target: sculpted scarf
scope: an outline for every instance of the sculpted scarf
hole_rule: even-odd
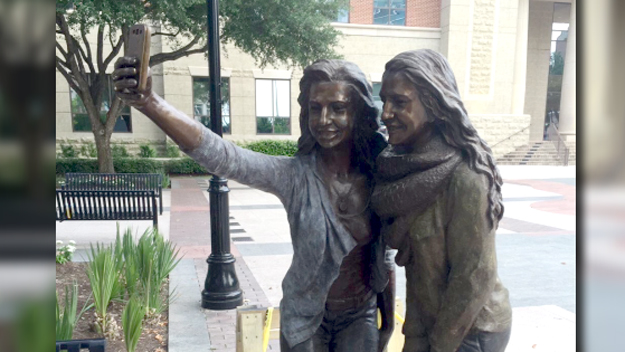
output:
[[[406,265],[410,258],[410,243],[408,235],[412,221],[432,204],[440,192],[446,187],[455,168],[462,159],[460,151],[447,144],[440,134],[435,134],[426,145],[416,148],[411,153],[402,153],[392,146],[388,146],[377,158],[377,165],[376,183],[371,200],[372,208],[382,220],[382,233],[390,247],[398,249],[396,263],[401,266]]]

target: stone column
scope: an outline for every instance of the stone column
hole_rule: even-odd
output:
[[[513,92],[511,110],[512,114],[524,114],[524,112],[527,66],[528,46],[528,31],[529,9],[529,0],[518,0],[518,7],[517,29],[516,40],[516,54],[514,71]]]
[[[559,132],[568,140],[574,141],[576,133],[576,0],[572,0],[566,52],[563,74],[561,96],[559,122]]]

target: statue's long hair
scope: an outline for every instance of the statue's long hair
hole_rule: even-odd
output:
[[[468,118],[468,114],[461,100],[453,72],[448,62],[442,54],[429,49],[401,52],[385,65],[384,79],[392,74],[400,73],[416,86],[420,100],[425,109],[428,116],[433,118],[435,129],[441,133],[448,144],[460,150],[471,169],[486,176],[489,182],[489,207],[487,215],[493,225],[503,217],[504,208],[501,193],[502,178],[495,164],[491,149],[480,137]]]
[[[329,60],[323,59],[315,62],[304,69],[303,76],[300,82],[300,94],[297,99],[301,109],[300,120],[301,136],[298,141],[298,154],[302,155],[307,154],[320,147],[309,129],[309,120],[308,107],[310,91],[313,84],[321,82],[342,82],[350,86],[350,100],[354,107],[354,158],[351,162],[357,166],[361,173],[367,175],[369,180],[373,180],[373,172],[375,165],[375,160],[378,155],[387,145],[383,136],[377,132],[380,126],[377,119],[378,111],[373,99],[372,88],[365,76],[358,66],[350,62],[342,60]]]

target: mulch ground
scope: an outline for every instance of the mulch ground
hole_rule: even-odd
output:
[[[106,313],[113,318],[113,322],[109,323],[111,330],[106,336],[98,331],[96,327],[96,315],[93,307],[86,311],[78,322],[74,331],[73,339],[92,339],[105,337],[107,341],[106,352],[126,352],[121,321],[121,317],[124,303],[112,301]],[[86,272],[86,263],[78,263],[70,262],[62,265],[56,264],[56,289],[59,295],[59,302],[64,302],[65,286],[69,287],[75,280],[78,285],[78,312],[82,309],[91,293],[91,287]],[[143,332],[135,352],[167,352],[168,322],[168,313],[166,309],[162,314],[144,321]],[[168,293],[168,284],[163,291],[164,295]],[[89,303],[93,303],[92,298]]]

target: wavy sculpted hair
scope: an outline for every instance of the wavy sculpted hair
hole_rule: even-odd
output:
[[[342,60],[329,60],[323,59],[315,62],[304,69],[303,76],[300,82],[300,94],[297,99],[301,109],[300,120],[301,136],[298,141],[298,154],[305,155],[320,147],[309,129],[309,123],[308,105],[310,97],[310,91],[313,84],[321,82],[343,82],[350,87],[350,103],[354,104],[355,109],[354,134],[354,163],[362,173],[372,178],[376,157],[387,145],[382,135],[377,132],[380,126],[377,119],[378,111],[373,99],[372,88],[365,76],[358,66],[350,62]]]
[[[489,182],[489,207],[487,216],[493,225],[503,217],[504,208],[501,193],[502,178],[495,164],[490,147],[481,139],[469,120],[467,112],[461,100],[453,72],[444,56],[439,53],[429,49],[401,52],[385,65],[384,78],[392,74],[399,73],[415,85],[421,102],[425,109],[428,116],[433,119],[434,128],[441,133],[448,144],[461,150],[463,157],[467,160],[471,169],[486,176]]]

